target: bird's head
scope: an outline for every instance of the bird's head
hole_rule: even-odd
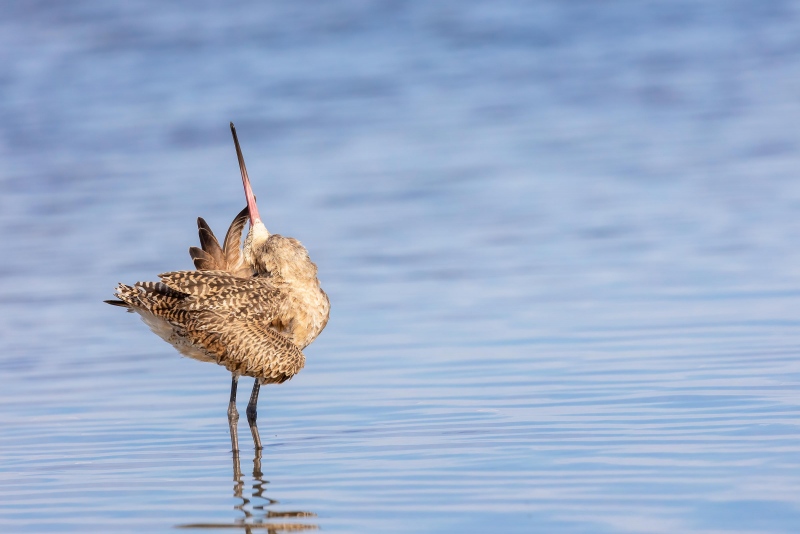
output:
[[[310,259],[307,251],[299,241],[293,238],[287,238],[277,234],[270,234],[261,220],[253,193],[234,125],[231,122],[231,129],[235,144],[241,172],[246,199],[250,224],[250,229],[245,239],[243,250],[245,262],[252,267],[257,274],[271,277],[283,282],[301,282],[316,279],[317,267]]]
[[[290,283],[303,283],[315,280],[317,275],[317,267],[311,260],[305,247],[296,239],[282,236],[278,234],[269,234],[263,224],[257,222],[250,230],[245,240],[244,249],[245,260],[253,269],[258,274],[271,277],[277,282]]]

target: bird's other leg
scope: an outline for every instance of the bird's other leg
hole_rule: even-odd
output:
[[[238,382],[238,375],[232,373],[232,378],[230,398],[228,409],[228,417],[231,437],[232,451],[237,456],[239,451],[238,442],[238,431],[237,427],[239,416],[236,406],[236,397]]]
[[[254,383],[249,402],[248,403],[246,412],[248,417],[248,422],[251,424],[255,424],[257,417],[257,406],[258,398],[260,390],[260,384],[257,378]]]
[[[258,379],[256,379],[253,387],[248,405],[246,411],[247,416],[256,451],[260,451],[262,449],[262,445],[256,423],[257,417],[257,404],[260,388],[260,383]]]

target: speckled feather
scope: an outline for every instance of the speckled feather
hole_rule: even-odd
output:
[[[140,313],[154,332],[177,348],[182,354],[204,361],[213,361],[238,374],[257,378],[263,383],[284,382],[302,369],[305,359],[301,351],[285,336],[269,327],[282,300],[280,292],[266,280],[257,278],[242,279],[220,271],[179,271],[160,275],[162,282],[141,282],[131,286],[120,284],[115,293],[125,304]]]
[[[247,207],[234,218],[221,245],[204,219],[197,218],[200,247],[190,247],[189,252],[197,271],[175,271],[161,274],[159,282],[139,282],[133,285],[119,284],[115,292],[119,300],[105,301],[138,314],[154,333],[175,347],[180,353],[197,360],[222,365],[232,374],[228,416],[233,452],[238,451],[236,395],[239,377],[243,375],[256,378],[247,408],[247,416],[256,449],[262,448],[256,425],[258,395],[262,384],[284,382],[301,370],[305,362],[302,350],[312,342],[326,326],[330,313],[330,302],[317,277],[317,267],[300,241],[269,232],[261,218],[247,171],[235,128],[232,122],[230,126],[239,164]],[[242,244],[242,233],[249,220],[249,230]]]
[[[254,377],[262,383],[280,383],[290,378],[304,366],[304,355],[292,339],[290,331],[281,332],[283,325],[293,321],[282,318],[295,300],[289,288],[278,288],[270,277],[253,275],[253,270],[244,263],[239,246],[247,212],[243,210],[233,221],[222,248],[204,220],[198,220],[202,249],[192,248],[190,252],[199,271],[175,271],[159,275],[161,282],[139,282],[132,286],[120,284],[115,292],[120,301],[109,302],[137,312],[154,332],[186,356],[222,365],[235,374]]]

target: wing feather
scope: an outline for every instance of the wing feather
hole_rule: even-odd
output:
[[[212,257],[217,268],[219,269],[224,268],[224,255],[219,243],[210,227],[202,217],[198,217],[197,223],[198,227],[198,233],[202,250]]]
[[[256,378],[262,383],[278,383],[288,380],[304,366],[305,358],[301,350],[288,338],[270,326],[281,297],[277,290],[263,280],[238,278],[226,273],[210,271],[185,271],[162,274],[162,282],[140,282],[131,287],[120,283],[117,289],[117,297],[127,306],[144,315],[157,317],[167,322],[171,329],[163,337],[185,354],[194,357],[198,352],[226,367],[229,371]],[[200,285],[211,289],[206,292],[200,291]]]
[[[275,316],[285,296],[266,279],[257,277],[241,278],[224,271],[177,271],[159,274],[159,278],[164,285],[174,291],[189,296],[183,304],[183,308],[195,310],[205,309],[224,310],[260,320],[271,321]]]
[[[195,265],[196,269],[206,271],[225,271],[243,279],[252,276],[252,269],[244,263],[241,247],[241,239],[244,228],[247,222],[248,214],[246,207],[233,220],[227,232],[222,247],[207,222],[200,216],[197,221],[201,247],[190,247],[189,251]]]
[[[210,255],[200,248],[196,247],[190,247],[189,252],[197,269],[200,270],[216,270],[216,265],[213,259]]]
[[[303,368],[305,361],[302,351],[286,337],[262,323],[236,318],[232,318],[213,313],[204,313],[191,317],[198,320],[191,323],[187,329],[188,337],[196,339],[200,343],[211,348],[217,359],[217,363],[224,366],[232,372],[257,378],[263,383],[278,383],[286,381]]]
[[[242,268],[243,261],[241,247],[241,237],[248,218],[248,210],[246,206],[242,211],[239,212],[232,222],[226,234],[223,244],[223,253],[226,263],[225,270],[231,272],[235,272]]]

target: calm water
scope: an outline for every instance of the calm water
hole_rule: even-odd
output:
[[[311,6],[290,2],[170,6],[154,2],[11,3],[0,20],[0,446],[0,532],[174,532],[175,527],[282,532],[318,528],[328,532],[790,533],[800,528],[800,6],[795,2],[530,2],[361,2],[352,0]],[[222,232],[244,201],[227,123],[235,121],[268,229],[303,240],[317,264],[334,308],[328,328],[307,351],[307,368],[289,383],[262,389],[259,423],[266,449],[256,458],[242,418],[240,466],[231,457],[226,415],[229,376],[222,368],[183,359],[135,317],[102,304],[117,283],[152,279],[161,271],[192,268],[186,248],[196,243],[195,216]],[[250,384],[242,380],[241,412]]]

